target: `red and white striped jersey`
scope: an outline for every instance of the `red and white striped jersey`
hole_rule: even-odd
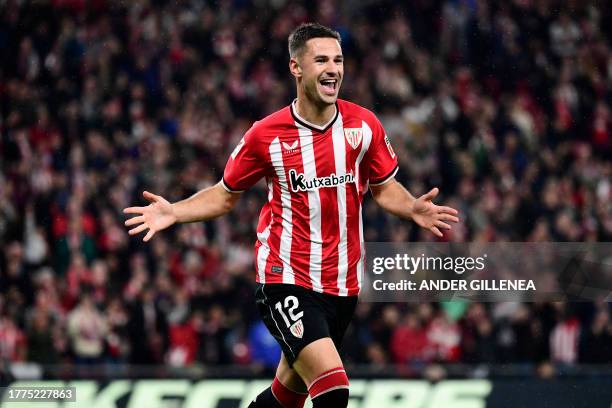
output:
[[[341,296],[351,296],[359,294],[364,268],[364,255],[362,216],[362,200],[370,185],[382,184],[394,177],[398,167],[396,156],[381,124],[371,111],[352,103],[338,99],[334,118],[323,127],[309,123],[297,114],[295,103],[254,123],[232,153],[224,171],[223,184],[228,191],[237,192],[245,190],[265,176],[268,188],[268,200],[260,212],[255,249],[257,281],[261,283],[277,283],[296,284],[315,291]]]

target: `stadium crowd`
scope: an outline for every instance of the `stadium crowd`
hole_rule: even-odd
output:
[[[453,241],[612,241],[612,24],[612,3],[593,1],[528,0],[369,1],[202,0],[172,1],[53,0],[32,2],[5,0],[0,1],[0,95],[2,102],[0,153],[0,359],[43,363],[228,364],[275,366],[280,351],[259,321],[253,303],[254,278],[252,250],[259,207],[267,194],[263,183],[245,193],[237,209],[222,219],[173,227],[146,244],[127,235],[122,208],[141,202],[144,188],[174,201],[219,181],[228,155],[252,122],[290,103],[295,88],[287,69],[287,35],[303,21],[318,21],[342,33],[346,75],[340,96],[374,110],[383,123],[400,160],[399,179],[417,195],[439,185],[443,202],[461,210],[463,222],[444,238]],[[581,303],[449,303],[360,304],[344,348],[347,361],[375,366],[444,363],[612,363],[612,326],[610,302]],[[364,211],[366,241],[432,241],[434,235],[386,215],[368,199]]]

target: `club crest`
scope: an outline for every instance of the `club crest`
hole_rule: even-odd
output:
[[[347,141],[352,148],[352,149],[356,149],[360,144],[362,140],[363,134],[362,128],[344,128],[344,131],[345,137]]]
[[[301,319],[291,325],[290,330],[292,334],[296,337],[301,339],[303,337],[304,331],[304,327]]]

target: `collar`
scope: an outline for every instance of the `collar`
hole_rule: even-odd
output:
[[[296,122],[305,127],[311,130],[323,133],[329,129],[337,119],[339,115],[339,110],[337,102],[335,104],[336,111],[332,118],[329,122],[324,125],[320,126],[309,122],[300,116],[297,112],[296,101],[297,103],[297,98],[293,100],[290,106],[290,110],[293,117]]]

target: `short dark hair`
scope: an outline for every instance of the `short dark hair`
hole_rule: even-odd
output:
[[[315,23],[304,23],[299,26],[289,35],[288,44],[290,57],[293,57],[300,53],[306,44],[307,41],[314,38],[333,38],[341,42],[340,34],[336,31],[325,26]]]

